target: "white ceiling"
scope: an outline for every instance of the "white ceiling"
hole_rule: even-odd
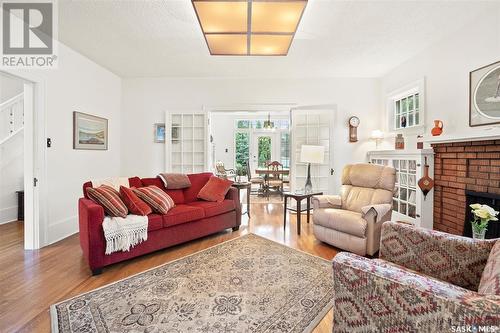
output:
[[[122,77],[157,77],[161,76],[184,77],[378,77],[466,24],[488,10],[498,10],[498,2],[462,1],[346,1],[310,0],[289,53],[287,57],[244,57],[210,56],[190,0],[163,0],[159,1],[131,0],[59,0],[59,40]]]

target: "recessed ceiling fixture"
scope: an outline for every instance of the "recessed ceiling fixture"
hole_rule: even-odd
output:
[[[282,56],[287,55],[289,49],[308,0],[192,0],[193,5],[204,35],[211,55]]]

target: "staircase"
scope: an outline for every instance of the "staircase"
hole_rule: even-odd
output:
[[[22,93],[0,104],[0,147],[14,137],[19,133],[23,131],[24,127],[24,110],[23,103],[24,97]]]

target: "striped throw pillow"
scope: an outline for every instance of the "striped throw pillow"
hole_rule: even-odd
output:
[[[87,190],[87,194],[92,200],[101,205],[109,216],[126,218],[128,211],[127,207],[121,199],[119,193],[113,187],[106,185],[102,185],[96,188],[88,187]]]
[[[162,214],[167,214],[168,211],[175,206],[174,202],[170,196],[158,187],[153,185],[145,187],[133,189],[134,193],[141,199],[145,202],[156,212]]]

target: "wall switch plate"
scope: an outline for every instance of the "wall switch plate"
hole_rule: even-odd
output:
[[[50,148],[51,146],[51,138],[47,138],[47,147]]]

